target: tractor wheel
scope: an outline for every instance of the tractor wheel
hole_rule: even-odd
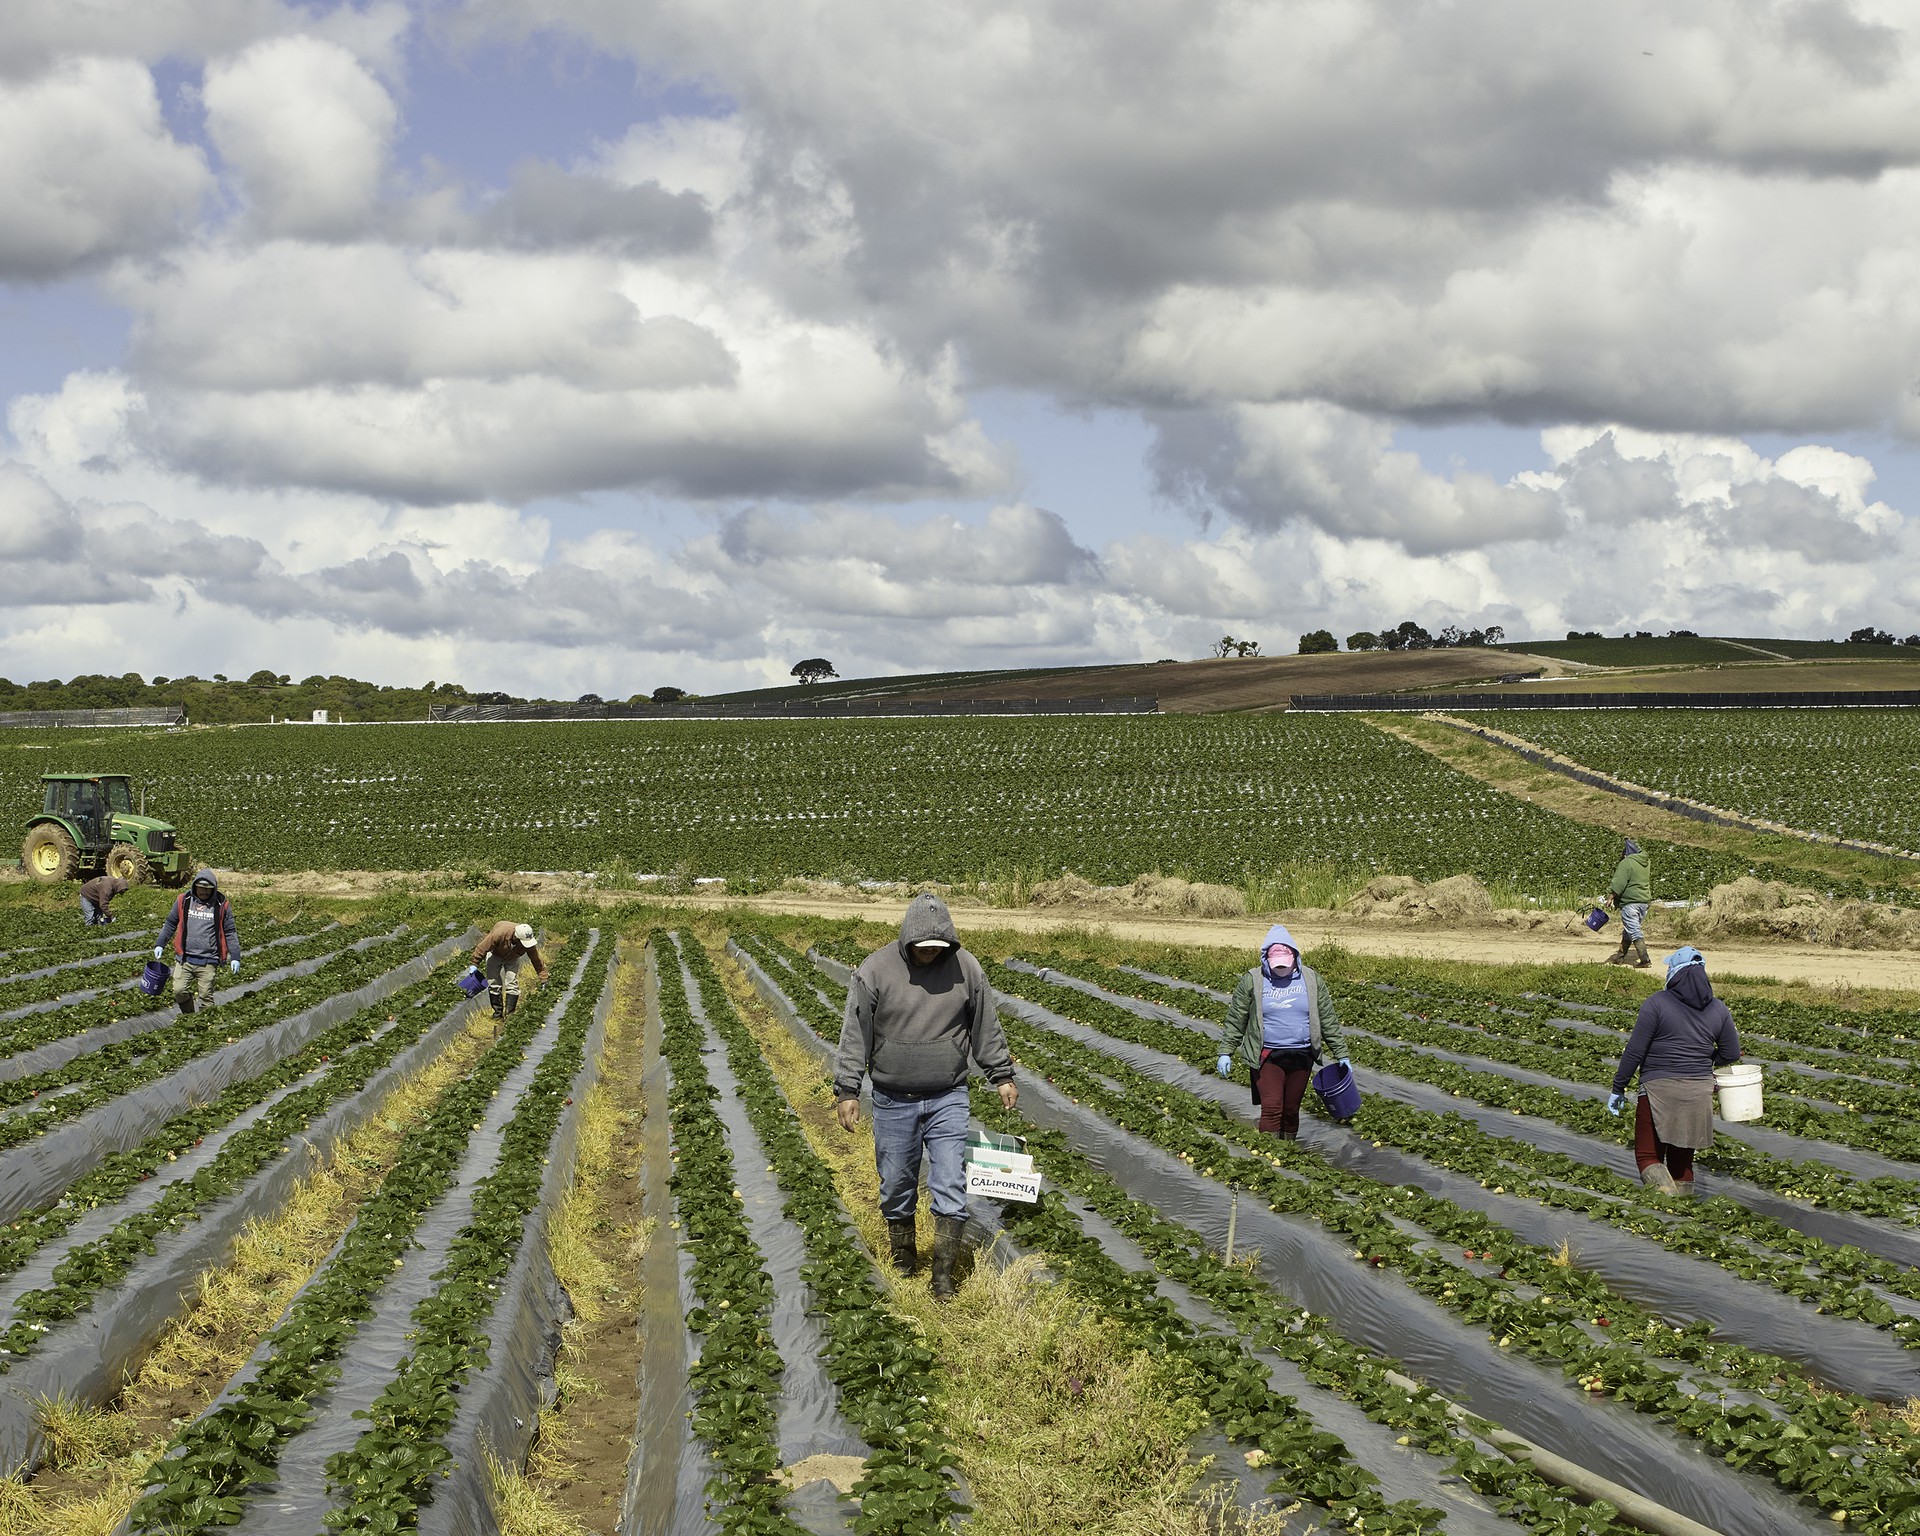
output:
[[[163,872],[157,883],[167,888],[178,888],[187,885],[191,872],[190,861],[183,857],[179,860],[177,869]]]
[[[105,861],[105,872],[109,876],[127,881],[131,885],[141,885],[152,881],[152,872],[148,860],[142,852],[131,844],[115,843],[110,850]]]
[[[58,883],[73,877],[77,871],[78,851],[72,838],[62,826],[49,822],[35,826],[28,834],[23,844],[22,858],[23,866],[30,877],[44,883]]]

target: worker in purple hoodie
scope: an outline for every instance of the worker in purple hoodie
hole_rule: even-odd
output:
[[[1623,1111],[1627,1087],[1637,1071],[1641,1082],[1635,1118],[1635,1155],[1644,1185],[1662,1193],[1694,1193],[1694,1154],[1711,1145],[1715,1066],[1739,1062],[1742,1048],[1729,1008],[1714,995],[1701,952],[1687,945],[1666,957],[1667,987],[1644,1000],[1617,1069],[1606,1108],[1616,1117]]]
[[[1331,993],[1323,978],[1300,960],[1297,945],[1284,925],[1271,927],[1262,946],[1259,963],[1241,976],[1229,1003],[1216,1070],[1221,1077],[1231,1077],[1235,1063],[1249,1070],[1255,1103],[1261,1108],[1258,1130],[1287,1139],[1298,1139],[1301,1106],[1312,1072],[1329,1053],[1340,1064],[1350,1064]]]

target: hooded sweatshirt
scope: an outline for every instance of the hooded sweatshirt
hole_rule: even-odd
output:
[[[1741,1045],[1729,1009],[1714,995],[1703,961],[1693,961],[1672,972],[1664,991],[1653,994],[1641,1005],[1634,1028],[1614,1076],[1612,1092],[1624,1093],[1637,1070],[1642,1083],[1659,1078],[1701,1079],[1711,1077],[1714,1065],[1729,1065],[1741,1059]]]
[[[1648,857],[1633,840],[1624,840],[1623,855],[1616,868],[1608,892],[1622,905],[1648,903],[1652,900],[1650,865]]]
[[[1311,1009],[1306,980],[1298,956],[1298,948],[1289,931],[1283,925],[1274,925],[1268,932],[1261,948],[1261,991],[1262,1047],[1269,1050],[1304,1050],[1311,1046]],[[1269,952],[1278,943],[1293,951],[1293,960],[1284,971],[1275,971],[1269,961]]]
[[[1012,1080],[1013,1065],[988,981],[977,959],[961,947],[948,910],[939,897],[924,892],[911,900],[902,921],[899,940],[870,954],[856,970],[850,984],[834,1070],[835,1097],[844,1100],[858,1097],[862,1077],[870,1075],[875,1090],[889,1095],[918,1098],[943,1093],[966,1083],[970,1056],[994,1085]],[[933,965],[915,966],[907,951],[915,942],[940,939],[949,946]]]
[[[1347,1054],[1332,995],[1322,977],[1298,959],[1298,947],[1286,927],[1277,925],[1269,930],[1259,952],[1259,963],[1241,976],[1229,1004],[1223,1031],[1222,1052],[1250,1069],[1258,1069],[1267,1050],[1315,1050],[1312,1038],[1312,1016],[1317,1006],[1323,1053],[1338,1058]],[[1266,964],[1266,951],[1276,942],[1295,950],[1295,963],[1287,973],[1275,975]]]
[[[171,946],[177,958],[191,965],[215,964],[239,958],[241,952],[230,904],[218,888],[216,873],[207,867],[197,872],[190,888],[177,899],[158,935],[159,947]],[[210,900],[202,902],[194,891],[203,883],[212,887]]]

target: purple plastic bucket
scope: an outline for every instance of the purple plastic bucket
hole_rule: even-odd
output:
[[[146,964],[139,979],[138,988],[145,996],[155,996],[159,994],[170,976],[170,970],[163,962],[150,960]]]
[[[483,976],[468,970],[459,977],[455,985],[469,997],[475,996],[486,989],[487,983]]]
[[[1608,914],[1602,909],[1596,906],[1590,912],[1584,921],[1586,926],[1591,930],[1597,932],[1606,925],[1609,920]]]
[[[1361,1107],[1362,1098],[1352,1067],[1334,1062],[1319,1069],[1313,1076],[1313,1085],[1331,1118],[1343,1122],[1351,1119]]]

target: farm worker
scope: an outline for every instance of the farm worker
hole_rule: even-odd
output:
[[[1620,913],[1622,928],[1620,948],[1606,963],[1619,964],[1632,963],[1638,968],[1647,968],[1651,964],[1643,934],[1643,926],[1651,899],[1651,878],[1648,857],[1632,838],[1623,840],[1623,853],[1610,882],[1609,897]]]
[[[230,903],[219,889],[214,871],[204,868],[197,872],[188,891],[179,896],[162,926],[153,955],[159,961],[169,946],[173,950],[172,979],[175,1001],[182,1015],[211,1004],[215,976],[222,963],[236,976],[240,969],[240,947]]]
[[[100,874],[80,886],[79,895],[83,924],[88,926],[110,924],[113,920],[110,908],[111,901],[129,888],[129,882],[120,878]]]
[[[1328,1053],[1341,1065],[1351,1065],[1329,988],[1317,972],[1300,961],[1297,945],[1286,927],[1277,924],[1270,928],[1261,947],[1259,963],[1241,976],[1229,1003],[1216,1070],[1221,1077],[1230,1077],[1236,1062],[1248,1069],[1261,1132],[1287,1139],[1298,1138],[1301,1105],[1312,1071]]]
[[[909,902],[897,941],[869,954],[851,977],[834,1070],[836,1109],[840,1125],[850,1133],[858,1124],[861,1080],[870,1075],[881,1214],[888,1224],[891,1261],[905,1275],[916,1269],[915,1214],[923,1153],[927,1161],[929,1193],[935,1223],[931,1286],[933,1296],[945,1299],[955,1291],[954,1270],[967,1213],[964,1156],[969,1125],[968,1058],[978,1063],[1008,1110],[1017,1106],[1014,1068],[988,980],[977,959],[961,947],[947,906],[935,895],[923,892]]]
[[[1606,1108],[1617,1117],[1623,1109],[1626,1088],[1638,1071],[1640,1084],[1635,1120],[1635,1157],[1645,1186],[1664,1192],[1694,1193],[1694,1152],[1711,1145],[1715,1065],[1731,1065],[1741,1058],[1741,1046],[1730,1011],[1713,993],[1700,950],[1686,945],[1666,958],[1666,988],[1644,1000],[1614,1078]]]
[[[520,974],[523,959],[532,964],[539,979],[544,982],[549,973],[531,924],[503,920],[495,925],[472,951],[472,972],[483,975],[487,981],[493,1016],[499,1018],[510,1016],[517,1010],[520,990]]]

